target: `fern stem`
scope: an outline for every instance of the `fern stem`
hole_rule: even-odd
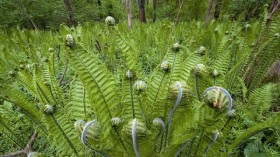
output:
[[[216,77],[214,75],[214,87],[216,84]]]
[[[220,134],[217,130],[216,133],[214,135],[212,140],[205,150],[204,153],[203,157],[204,155],[206,157],[207,154],[209,150],[214,143],[217,139]]]
[[[197,98],[200,102],[200,97],[199,90],[198,81],[197,74],[198,76],[198,71],[199,70],[195,69],[194,76],[195,83],[197,96]]]
[[[85,103],[86,96],[86,92],[84,86],[83,89],[83,106],[85,118],[86,118],[87,114],[86,113],[86,101]]]
[[[131,78],[129,79],[130,83],[130,91],[131,101],[133,116],[133,120],[135,117],[135,112],[134,103],[133,94],[132,83],[132,79]]]
[[[57,127],[63,136],[66,140],[69,145],[73,150],[76,155],[79,156],[79,155],[73,144],[66,134],[58,123],[54,115],[52,114],[50,114],[51,117],[54,123]]]
[[[138,102],[141,112],[143,119],[143,120],[145,124],[146,126],[147,124],[147,122],[145,116],[144,109],[143,111],[141,100],[139,99],[140,93],[139,95],[140,92],[137,93],[139,94],[137,98]]]
[[[231,117],[230,116],[221,130],[222,132],[224,130],[231,120],[233,118]]]
[[[218,45],[218,37],[216,36],[218,36],[216,32],[215,35],[215,47],[217,48],[215,48],[218,53],[218,48],[219,50]],[[209,56],[211,59],[216,58],[216,55],[212,55],[214,56],[210,55],[213,54],[211,52],[213,51],[210,51],[209,55],[211,56]],[[215,54],[215,53],[214,52],[214,54]]]
[[[154,106],[157,99],[157,97],[161,88],[161,86],[166,75],[166,73],[164,73],[164,74],[160,82],[160,83],[159,87],[155,96],[155,98],[153,102],[152,106]]]
[[[60,63],[60,53],[61,45],[58,45],[57,57],[58,59],[58,66]]]
[[[196,137],[194,137],[191,142],[191,144],[188,151],[186,155],[186,157],[188,157],[192,150],[194,143],[196,139]]]
[[[140,155],[138,151],[137,144],[137,137],[136,132],[137,134],[136,130],[137,126],[137,120],[135,117],[133,120],[132,130],[132,134],[133,146],[136,157],[140,157]]]
[[[49,91],[50,89],[50,93],[53,100],[55,104],[58,104],[57,99],[54,97],[53,92],[50,87]]]
[[[42,94],[45,99],[47,103],[51,103],[49,99],[42,90],[42,89],[36,81],[36,85],[38,90],[38,95],[42,96],[40,95]],[[43,97],[41,97],[41,98],[42,98]],[[43,99],[42,100],[43,102]]]
[[[181,147],[180,146],[179,150],[177,150],[175,155],[174,156],[174,157],[178,157],[180,154],[190,141],[188,139],[187,141],[183,143]]]
[[[176,83],[178,87],[178,94],[177,99],[171,111],[170,112],[167,123],[166,134],[165,145],[165,149],[167,149],[168,145],[168,141],[170,129],[172,118],[176,108],[177,108],[182,98],[182,86],[180,82],[178,80]]]
[[[129,153],[122,139],[121,138],[121,137],[116,127],[117,126],[113,126],[114,130],[117,134],[117,136],[119,139],[127,154],[129,155]]]
[[[193,156],[196,157],[196,155],[200,146],[200,144],[202,140],[204,132],[204,130],[202,130],[201,133],[200,138],[199,136],[198,146],[197,146]]]
[[[173,58],[172,67],[172,73],[173,73],[176,60],[177,54],[176,52]],[[172,74],[170,77],[169,86],[172,80]]]
[[[66,63],[65,66],[64,71],[61,78],[59,82],[59,86],[60,84],[61,86],[64,79],[66,73],[68,69],[68,65],[69,61],[70,60],[66,59]]]

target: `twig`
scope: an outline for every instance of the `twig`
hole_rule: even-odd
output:
[[[27,144],[25,148],[19,151],[14,152],[9,154],[3,155],[0,156],[1,157],[12,157],[22,155],[28,155],[31,151],[32,153],[32,145],[33,145],[38,134],[37,131],[35,131]]]
[[[267,22],[266,25],[268,26],[272,20],[272,17],[276,11],[280,8],[280,0],[277,1],[276,3],[276,0],[272,6],[271,5],[270,12],[267,18]]]

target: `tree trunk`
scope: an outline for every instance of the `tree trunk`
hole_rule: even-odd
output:
[[[64,3],[67,11],[70,19],[71,25],[76,26],[77,26],[78,22],[77,21],[74,17],[74,13],[73,13],[71,5],[70,0],[64,0]]]
[[[145,0],[138,0],[139,8],[139,19],[140,21],[145,23],[146,22],[145,13]]]
[[[218,0],[216,5],[215,8],[214,17],[216,21],[219,17],[220,13],[220,9],[222,2],[222,0]]]
[[[131,8],[131,0],[126,0],[126,5],[128,20],[128,28],[131,29],[132,27],[132,21]]]
[[[209,0],[209,3],[207,11],[206,20],[206,25],[207,25],[211,18],[211,11],[215,0]]]
[[[101,0],[99,0],[97,1],[99,12],[99,19],[101,20],[102,19],[102,15],[101,11],[102,9],[101,4]]]
[[[157,21],[156,20],[156,8],[157,0],[153,0],[153,22]]]

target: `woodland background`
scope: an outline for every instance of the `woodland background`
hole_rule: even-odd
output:
[[[0,0],[0,27],[7,28],[16,27],[33,29],[36,27],[39,29],[58,29],[58,26],[63,22],[69,25],[76,25],[77,23],[92,22],[103,22],[106,16],[113,16],[117,22],[119,21],[127,19],[126,14],[126,0],[65,0],[61,1],[53,0]],[[179,7],[181,7],[181,10],[178,16],[178,21],[205,20],[209,5],[212,5],[210,12],[211,18],[222,20],[237,20],[249,21],[262,18],[262,5],[267,4],[268,10],[276,0],[201,0],[135,0],[131,0],[132,19],[137,19],[141,8],[144,8],[145,18],[139,20],[143,21],[152,22],[158,20],[166,20],[175,21]],[[184,3],[180,6],[183,1]]]

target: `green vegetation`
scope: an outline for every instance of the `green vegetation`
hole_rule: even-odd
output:
[[[241,154],[250,155],[258,153],[262,156],[279,156],[279,129],[280,115],[272,109],[280,95],[279,91],[279,84],[261,82],[269,68],[279,57],[279,15],[272,23],[268,31],[265,22],[255,22],[244,24],[237,22],[229,22],[219,23],[211,20],[207,28],[200,22],[179,23],[175,28],[174,24],[169,22],[160,22],[147,25],[139,23],[135,24],[133,29],[128,32],[126,24],[120,24],[113,26],[84,24],[73,29],[61,24],[59,33],[48,31],[32,31],[16,29],[10,31],[9,35],[5,32],[1,32],[1,73],[0,96],[2,101],[0,109],[1,117],[1,152],[6,153],[24,148],[33,130],[37,130],[39,134],[34,146],[33,150],[49,156],[91,156],[95,154],[101,156],[134,156],[137,151],[142,156],[217,156],[237,156]],[[136,135],[132,138],[132,129],[136,129]],[[258,69],[251,71],[257,65]]]
[[[0,28],[9,28],[18,26],[21,28],[35,29],[30,20],[31,18],[39,30],[40,29],[46,29],[57,30],[60,24],[64,22],[68,25],[71,25],[71,21],[64,3],[66,1],[50,0],[0,0]],[[160,20],[164,19],[172,21],[176,19],[179,7],[181,9],[178,17],[178,21],[190,21],[195,20],[204,21],[209,1],[207,0],[202,1],[198,0],[145,0],[145,9],[147,22],[151,22],[155,19]],[[126,19],[126,0],[70,0],[75,19],[80,23],[91,22],[103,22],[107,16],[113,16],[118,21],[122,21]],[[268,10],[274,0],[216,0],[212,8],[212,14],[214,14],[215,19],[226,20],[240,20],[249,21],[257,19],[264,18],[263,9],[265,3]],[[131,0],[132,7],[131,9],[134,20],[138,18],[138,5],[137,0]]]
[[[274,157],[280,156],[280,115],[279,111],[280,89],[279,65],[280,51],[280,23],[279,0],[269,7],[263,4],[268,1],[257,2],[253,0],[236,2],[217,0],[213,5],[217,7],[222,2],[224,7],[219,10],[219,18],[215,10],[214,17],[209,16],[208,2],[186,1],[188,5],[184,5],[183,1],[165,1],[157,4],[156,15],[150,1],[146,2],[146,16],[139,11],[139,23],[134,18],[132,27],[128,28],[124,10],[125,1],[63,1],[71,3],[75,17],[71,15],[68,22],[65,17],[72,12],[65,13],[60,9],[64,2],[52,1],[53,8],[48,2],[34,1],[5,1],[0,2],[13,9],[20,4],[26,17],[20,17],[17,11],[11,12],[11,19],[1,13],[0,18],[3,22],[0,34],[0,153],[0,157],[25,156],[31,157],[48,156],[60,156],[85,157],[89,156],[116,157],[148,157],[152,156],[163,157],[210,157],[214,156],[229,157],[247,156]],[[138,14],[137,5],[132,1],[132,15]],[[253,9],[248,13],[247,8]],[[60,24],[63,20],[66,24]]]

